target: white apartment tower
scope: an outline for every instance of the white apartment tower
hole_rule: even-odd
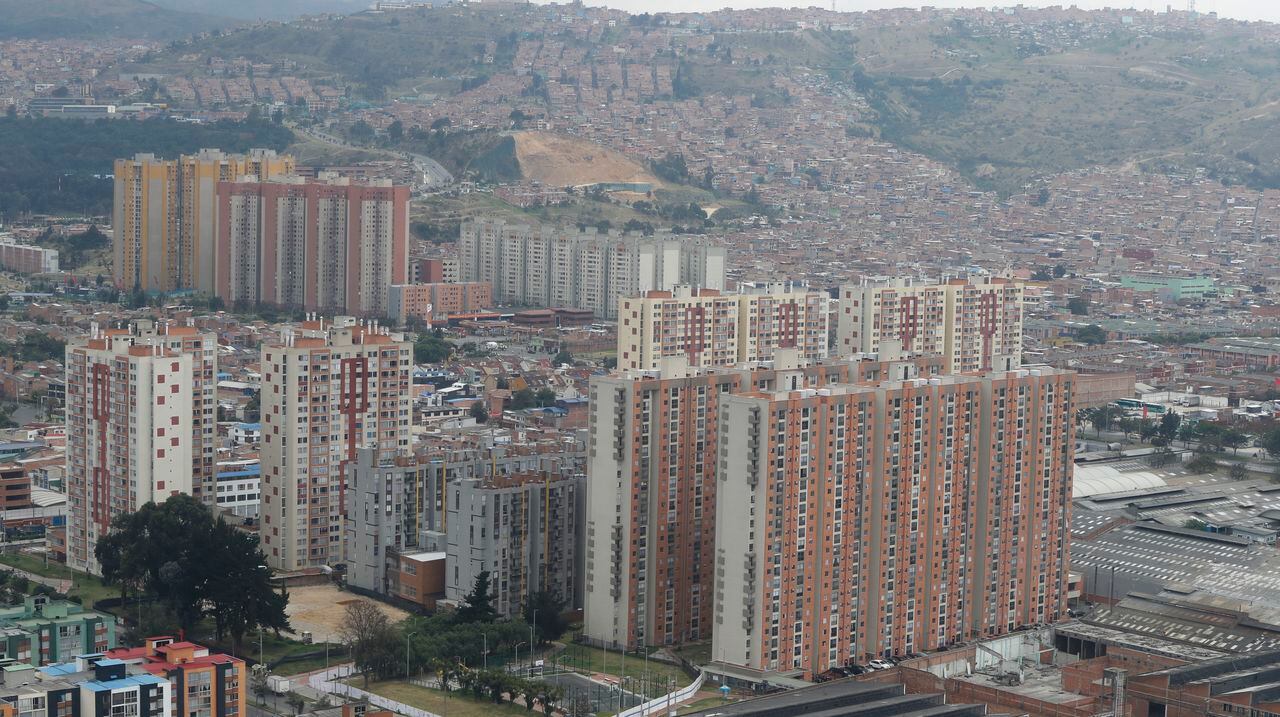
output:
[[[768,284],[732,294],[680,285],[673,291],[652,291],[640,296],[622,298],[620,307],[617,349],[618,367],[625,370],[658,371],[666,360],[679,356],[691,367],[720,367],[772,361],[783,352],[794,353],[788,360],[820,361],[828,355],[828,297],[823,293],[783,284]]]
[[[1023,313],[1022,305],[1023,285],[1008,279],[988,276],[947,279],[940,283],[918,283],[908,278],[878,278],[840,287],[837,351],[840,355],[873,354],[889,360],[904,356],[944,356],[950,373],[968,373],[1015,368],[1021,364]]]
[[[213,383],[216,370],[216,344],[210,334],[200,334],[190,327],[153,327],[150,322],[139,322],[131,329],[93,330],[88,338],[70,344],[66,350],[67,495],[69,508],[66,540],[67,560],[71,567],[97,574],[101,570],[94,552],[99,539],[109,532],[112,519],[151,502],[162,502],[173,495],[199,493],[207,501],[213,500]]]
[[[459,244],[459,278],[465,282],[489,282],[493,287],[493,299],[500,304],[588,309],[604,319],[618,317],[620,298],[657,290],[669,291],[681,283],[714,290],[724,289],[725,249],[695,241],[687,243],[671,240],[670,236],[646,237],[635,234],[614,234],[509,224],[494,219],[463,223]]]
[[[345,468],[361,448],[373,448],[379,461],[409,450],[411,349],[403,335],[348,317],[337,317],[331,322],[317,318],[304,322],[299,331],[287,330],[281,341],[263,346],[262,359],[261,544],[271,566],[286,571],[344,561]]]

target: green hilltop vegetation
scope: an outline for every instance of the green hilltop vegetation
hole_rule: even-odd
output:
[[[179,44],[171,51],[179,55],[194,52],[269,62],[283,58],[293,59],[312,72],[334,73],[351,85],[358,95],[371,99],[383,99],[392,91],[411,91],[414,86],[449,77],[451,89],[459,89],[464,81],[482,81],[486,66],[482,62],[486,43],[492,40],[498,44],[494,67],[509,67],[512,62],[520,25],[519,14],[530,11],[509,4],[504,12],[466,7],[418,8],[387,14],[363,13],[315,22],[260,25]],[[166,67],[166,58],[155,58],[154,66]]]
[[[144,0],[0,0],[0,39],[27,38],[90,38],[123,37],[137,39],[172,39],[224,28],[232,23],[227,19],[194,12],[185,12],[168,9]]]
[[[787,107],[792,99],[774,80],[779,74],[820,73],[835,80],[852,114],[849,135],[879,137],[952,165],[982,188],[1015,194],[1037,178],[1099,164],[1133,163],[1154,170],[1203,167],[1226,182],[1280,188],[1280,144],[1272,141],[1280,108],[1280,51],[1251,35],[1249,27],[1224,22],[1206,28],[1179,30],[1042,24],[1043,36],[1005,33],[955,20],[838,30],[720,33],[708,49],[681,54],[674,78],[674,96],[694,99],[714,93],[748,94],[759,107]],[[357,96],[377,100],[398,95],[457,91],[485,81],[492,73],[509,71],[518,41],[539,38],[526,30],[531,16],[545,11],[534,6],[447,5],[385,14],[366,13],[303,23],[262,25],[180,43],[139,70],[180,71],[181,55],[291,59],[311,75],[335,77]],[[608,29],[591,52],[604,57],[624,29]],[[488,41],[498,49],[491,65],[482,59]],[[566,32],[554,38],[569,45],[585,42]]]
[[[1039,175],[1101,164],[1135,162],[1154,169],[1205,166],[1225,181],[1264,187],[1280,186],[1280,145],[1266,139],[1274,130],[1280,96],[1280,53],[1224,24],[1212,34],[1195,31],[1132,33],[1119,31],[1066,52],[1052,52],[1008,38],[979,36],[960,23],[946,25],[885,28],[858,36],[857,53],[866,59],[842,75],[867,97],[876,113],[875,126],[882,137],[954,165],[980,185],[1013,192]]]
[[[141,121],[105,120],[72,123],[62,119],[10,117],[0,117],[0,169],[0,220],[8,220],[21,213],[73,212],[99,216],[110,212],[114,160],[146,151],[166,158],[213,146],[233,153],[257,147],[282,150],[293,140],[293,133],[285,127],[257,118],[242,122],[223,121],[209,124],[184,123],[163,119]]]

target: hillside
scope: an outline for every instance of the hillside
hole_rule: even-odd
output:
[[[521,14],[527,10],[511,5],[506,12],[464,6],[445,9],[419,8],[387,14],[362,13],[315,22],[259,25],[177,47],[176,54],[196,53],[238,57],[267,62],[288,58],[314,71],[337,74],[353,84],[358,95],[377,100],[397,90],[407,90],[418,84],[445,77],[486,74],[495,70],[482,64],[486,42],[495,40],[498,52],[493,67],[510,66]],[[160,57],[157,62],[164,67],[171,58]]]
[[[156,4],[169,9],[186,12],[203,13],[244,20],[285,20],[307,15],[330,13],[347,14],[367,9],[370,3],[365,0],[216,0],[155,0]]]
[[[701,49],[658,55],[655,63],[674,74],[671,93],[654,101],[743,96],[758,108],[789,108],[788,84],[806,76],[821,75],[836,81],[835,103],[848,113],[850,136],[875,136],[949,164],[983,188],[1014,195],[1039,178],[1099,164],[1135,163],[1153,169],[1204,169],[1227,182],[1280,188],[1280,144],[1273,141],[1280,110],[1280,57],[1275,26],[1216,22],[1154,24],[1146,29],[1123,24],[1117,14],[1098,11],[1071,22],[1003,23],[993,15],[982,22],[919,13],[918,20],[878,24],[857,13],[843,29],[819,28],[718,33]],[[387,13],[366,13],[305,23],[263,25],[184,44],[155,61],[156,71],[181,71],[175,59],[184,56],[293,60],[312,74],[334,76],[351,87],[353,96],[378,100],[403,94],[448,93],[483,84],[485,78],[512,72],[516,48],[545,42],[585,53],[585,68],[608,63],[627,34],[619,27],[588,39],[559,31],[536,5],[455,5]],[[491,136],[460,138],[494,177],[515,176],[501,141]],[[460,155],[444,163],[452,168],[476,163]],[[581,82],[604,82],[600,68]],[[545,101],[533,90],[523,99]]]
[[[1213,33],[1190,31],[1105,36],[1063,51],[1027,46],[1021,38],[976,33],[963,25],[888,28],[859,35],[858,54],[872,58],[849,73],[850,80],[867,97],[878,116],[876,123],[882,137],[955,165],[980,184],[1012,192],[1039,175],[1093,165],[1123,162],[1159,162],[1182,166],[1207,166],[1226,180],[1274,185],[1280,177],[1280,146],[1265,139],[1275,128],[1280,90],[1280,57],[1273,49],[1228,25]]]
[[[118,37],[132,39],[174,39],[226,27],[231,24],[230,20],[197,13],[174,11],[143,0],[0,0],[0,39],[27,38],[89,38]]]
[[[522,131],[514,134],[516,157],[523,177],[550,186],[572,186],[599,183],[645,182],[657,186],[661,183],[639,163],[620,153],[591,142],[545,132]]]

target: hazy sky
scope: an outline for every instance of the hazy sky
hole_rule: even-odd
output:
[[[777,6],[818,6],[829,8],[832,0],[583,0],[589,5],[605,5],[634,12],[676,12],[709,11],[726,7],[743,8]],[[1202,12],[1217,11],[1221,16],[1251,20],[1266,20],[1280,22],[1280,0],[1196,0],[1197,9]],[[843,11],[853,11],[892,7],[927,5],[937,7],[974,7],[1009,6],[1019,4],[1018,0],[999,2],[976,0],[836,0],[836,9]],[[1087,8],[1118,7],[1132,7],[1142,10],[1162,10],[1171,4],[1177,9],[1185,9],[1188,0],[1073,0],[1021,0],[1021,4],[1033,6],[1058,5],[1075,5]]]

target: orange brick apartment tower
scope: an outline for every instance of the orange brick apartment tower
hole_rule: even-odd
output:
[[[336,317],[332,323],[322,319],[305,322],[299,332],[286,331],[283,342],[262,347],[261,543],[271,567],[287,571],[344,561],[345,464],[356,459],[357,448],[376,448],[378,460],[391,458],[409,447],[411,346],[402,335],[347,317]]]
[[[218,183],[218,228],[214,293],[229,304],[258,302],[374,317],[388,316],[390,286],[408,281],[408,220],[409,188],[381,180],[368,184],[354,184],[343,177],[309,181],[299,177],[286,177],[265,182],[250,178]]]
[[[1065,612],[1073,435],[1072,404],[1073,374],[1046,367],[1003,372],[734,395],[722,398],[716,516],[716,608],[712,659],[756,672],[801,672],[809,677],[851,662],[934,649],[968,638],[1003,634],[1023,625],[1052,622]]]
[[[941,359],[894,363],[838,362],[798,370],[764,369],[694,369],[676,358],[660,371],[595,378],[591,384],[586,536],[585,635],[595,643],[633,648],[645,645],[677,644],[711,636],[715,564],[717,482],[722,435],[718,427],[723,399],[731,393],[864,380],[937,372]]]

